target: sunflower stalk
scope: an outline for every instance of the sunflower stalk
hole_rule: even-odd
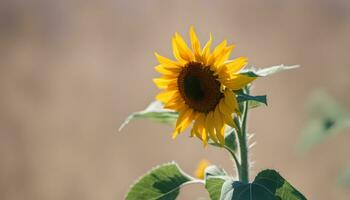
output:
[[[248,105],[248,101],[245,101],[242,116],[240,121],[239,128],[237,136],[238,137],[239,145],[240,163],[238,168],[237,166],[238,172],[238,176],[240,181],[246,183],[250,182],[249,181],[249,162],[248,153],[247,136],[247,132],[246,125],[249,107]],[[247,87],[246,86],[245,90],[248,95],[249,93],[249,88]]]

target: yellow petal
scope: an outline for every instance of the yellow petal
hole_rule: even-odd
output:
[[[247,57],[240,57],[235,59],[231,61],[230,61],[225,64],[226,67],[228,72],[231,73],[236,73],[238,72],[247,65],[248,59]]]
[[[196,34],[193,26],[191,26],[190,31],[190,36],[192,47],[194,54],[195,57],[197,61],[200,61],[201,59],[201,47],[200,42],[197,36],[197,34]]]
[[[158,78],[154,78],[153,81],[155,83],[157,87],[161,89],[165,89],[169,87],[167,86],[171,84],[176,84],[177,80],[176,79],[172,79]]]
[[[203,140],[202,133],[202,132],[204,128],[204,123],[205,115],[201,113],[199,113],[197,118],[193,126],[193,129],[192,130],[194,135],[196,135],[199,139]]]
[[[225,144],[225,126],[227,125],[223,124],[221,127],[221,129],[218,134],[219,134],[219,138],[223,138],[222,139],[221,145],[224,146]]]
[[[223,99],[221,99],[219,103],[219,108],[222,113],[228,114],[232,114],[232,112],[236,109],[232,108],[225,103],[225,98]]]
[[[176,78],[178,77],[181,70],[173,69],[168,69],[162,66],[163,65],[159,65],[155,67],[155,70],[161,74],[165,76],[163,77]]]
[[[211,66],[215,63],[215,60],[218,56],[218,54],[219,56],[226,47],[227,43],[227,41],[225,40],[222,42],[217,46],[215,48],[212,54],[209,59],[207,64]]]
[[[255,77],[250,77],[246,75],[238,74],[231,77],[232,78],[228,81],[225,81],[224,85],[233,90],[237,90],[241,89],[250,83],[257,78]]]
[[[157,100],[163,102],[163,103],[167,102],[172,99],[174,99],[178,97],[179,97],[179,95],[178,91],[174,90],[170,90],[172,91],[163,91],[159,93],[156,97]]]
[[[194,121],[193,126],[190,133],[190,137],[199,136],[198,129],[198,118],[201,117],[199,116],[203,114],[197,112],[193,115],[195,115],[193,121]]]
[[[175,37],[173,37],[172,40],[173,54],[174,56],[177,60],[179,62],[183,65],[187,63],[186,60],[183,59],[180,54],[180,50],[178,48]]]
[[[170,67],[168,68],[174,67],[172,68],[177,68],[179,67],[179,63],[175,62],[176,61],[170,60],[170,59],[160,55],[159,54],[155,52],[155,55],[159,63],[164,65],[165,66]]]
[[[177,33],[175,33],[175,43],[177,47],[179,54],[183,60],[185,60],[189,62],[194,60],[193,54],[182,37],[182,36]]]
[[[221,115],[221,114],[218,107],[217,107],[214,112],[215,129],[216,135],[218,138],[221,145],[224,145],[225,141],[224,140],[224,135],[221,134],[221,132],[223,125],[223,121]]]
[[[186,105],[182,100],[177,103],[166,103],[164,106],[164,108],[173,110],[178,111],[183,109]]]
[[[186,108],[187,107],[183,100],[180,96],[176,96],[176,97],[170,99],[166,102],[164,102],[164,108],[169,109],[175,110],[180,112],[181,110]]]
[[[227,47],[222,51],[222,53],[218,55],[214,64],[216,67],[217,65],[217,67],[220,72],[220,68],[221,68],[223,63],[228,59],[234,47],[234,45],[231,45]]]
[[[224,100],[226,105],[231,109],[236,110],[238,109],[238,103],[235,97],[234,98],[234,93],[231,91],[227,90],[226,92],[225,90],[225,96]]]
[[[175,139],[177,135],[185,130],[189,125],[192,121],[194,117],[194,113],[192,109],[187,109],[183,112],[181,112],[179,116],[177,121],[175,130],[173,134],[173,139]]]
[[[234,122],[234,121],[232,117],[232,115],[223,114],[223,118],[224,122],[233,128],[237,128],[235,123]]]
[[[219,142],[217,136],[216,138],[214,127],[214,123],[213,112],[209,112],[206,117],[205,124],[206,130],[209,134],[210,137],[213,141],[218,143]]]
[[[210,47],[212,43],[212,35],[210,32],[210,37],[206,44],[205,45],[202,51],[202,53],[204,64],[206,64],[207,65],[209,57],[210,57]]]

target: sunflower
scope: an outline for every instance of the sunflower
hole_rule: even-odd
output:
[[[254,80],[254,78],[239,73],[241,69],[245,67],[247,63],[247,57],[239,57],[233,60],[228,60],[234,45],[228,45],[226,40],[222,41],[211,53],[212,35],[203,48],[202,48],[199,40],[192,26],[189,32],[192,49],[190,49],[182,37],[176,32],[172,40],[173,53],[176,61],[167,58],[155,53],[155,55],[160,64],[155,67],[155,70],[163,76],[153,79],[157,87],[163,90],[155,98],[162,102],[165,108],[177,111],[179,114],[173,134],[173,138],[183,131],[194,121],[190,136],[197,136],[206,145],[209,138],[215,142],[224,145],[224,136],[226,124],[234,128],[236,126],[233,120],[233,115],[240,115],[239,106],[234,92],[241,89]]]

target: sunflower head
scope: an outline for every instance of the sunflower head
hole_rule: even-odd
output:
[[[235,127],[233,120],[233,115],[240,113],[235,93],[235,91],[240,90],[255,79],[239,73],[241,69],[245,67],[247,63],[247,57],[239,57],[233,60],[228,60],[234,45],[227,45],[226,39],[222,42],[211,51],[212,37],[207,41],[203,49],[193,27],[191,27],[189,32],[191,43],[191,49],[177,32],[172,39],[173,53],[176,60],[172,60],[155,53],[159,63],[155,68],[162,76],[153,80],[158,88],[163,90],[155,98],[163,103],[165,108],[177,111],[179,115],[173,135],[173,139],[193,122],[191,136],[195,136],[202,140],[205,146],[209,138],[215,142],[224,145],[224,140],[225,126],[228,125]]]

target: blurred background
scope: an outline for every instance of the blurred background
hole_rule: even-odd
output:
[[[350,2],[346,0],[306,0],[285,1],[269,0],[233,1],[185,0],[173,1],[155,0],[143,1],[101,0],[97,1],[67,0],[54,1],[44,0],[0,0],[0,89],[1,93],[0,108],[0,200],[75,199],[123,199],[131,183],[155,165],[176,160],[186,172],[192,173],[200,159],[205,158],[233,173],[228,153],[212,147],[204,149],[198,139],[188,139],[188,132],[172,141],[171,136],[172,127],[141,120],[133,122],[119,133],[117,128],[130,113],[145,108],[158,91],[150,79],[159,75],[153,69],[157,62],[152,52],[156,51],[171,58],[171,37],[176,30],[187,38],[190,25],[194,25],[201,40],[207,40],[211,31],[216,44],[225,38],[237,45],[232,57],[248,56],[252,66],[265,67],[278,64],[301,64],[301,68],[256,80],[253,94],[268,94],[269,106],[256,109],[251,112],[249,129],[257,143],[251,152],[253,176],[264,168],[275,168],[309,199],[325,200],[332,199],[349,200],[350,190],[336,186],[336,175],[349,164],[350,134],[342,134],[325,142],[304,155],[298,155],[295,146],[305,123],[305,101],[310,93],[316,89],[322,88],[326,90],[346,107],[350,109],[350,62],[349,58],[350,34]],[[203,186],[192,186],[184,187],[179,199],[194,199],[208,196]]]

